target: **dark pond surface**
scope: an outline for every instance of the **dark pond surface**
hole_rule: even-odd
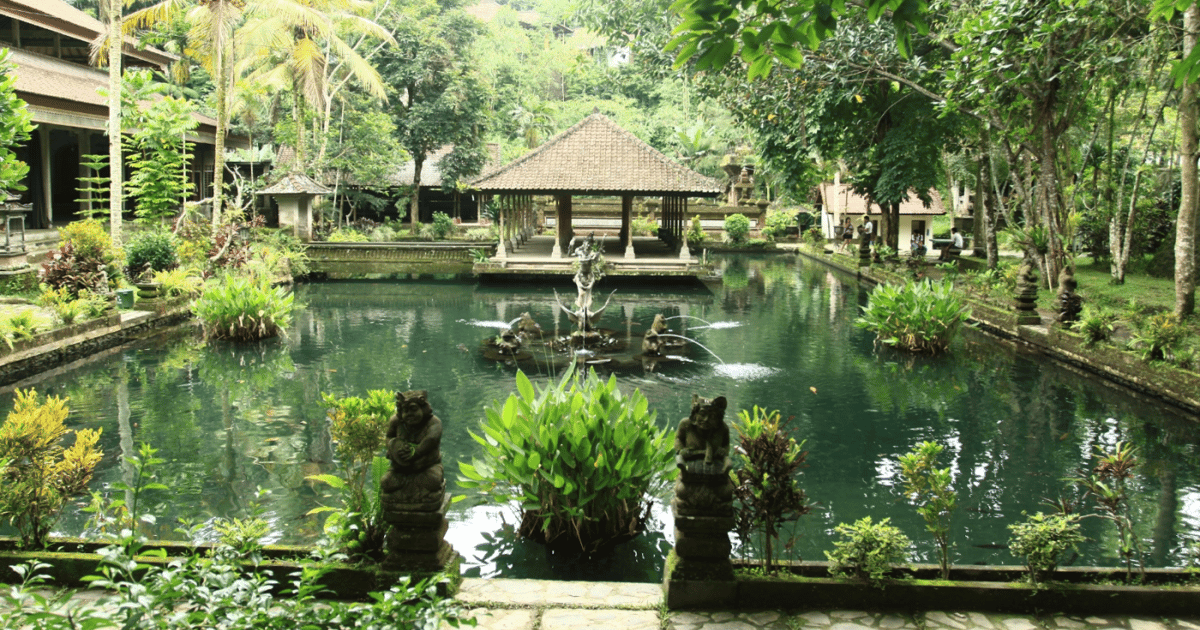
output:
[[[1200,536],[1200,464],[1197,423],[1169,408],[968,330],[946,357],[914,358],[874,348],[873,336],[851,324],[867,294],[854,280],[793,257],[720,257],[724,286],[619,288],[599,325],[639,339],[657,312],[671,318],[671,328],[705,346],[688,345],[684,361],[650,365],[624,355],[605,368],[617,372],[622,388],[641,388],[664,427],[686,416],[692,394],[728,396],[732,411],[757,405],[781,411],[810,454],[800,482],[818,506],[795,526],[792,557],[821,561],[837,523],[887,516],[917,542],[913,560],[936,561],[922,522],[899,492],[897,458],[925,439],[946,445],[940,465],[951,467],[960,505],[954,519],[954,556],[957,563],[1012,564],[1006,527],[1064,492],[1063,478],[1088,465],[1093,447],[1129,439],[1141,454],[1132,509],[1149,565],[1186,565],[1188,543]],[[287,338],[249,346],[202,345],[192,329],[179,330],[40,377],[23,386],[70,397],[72,427],[102,427],[105,458],[92,486],[100,489],[123,477],[118,457],[147,441],[167,460],[157,474],[171,489],[148,498],[158,519],[152,535],[171,539],[181,517],[204,525],[200,535],[212,538],[211,518],[263,511],[272,523],[272,542],[303,543],[319,536],[322,516],[304,516],[314,506],[335,502],[305,476],[337,471],[320,394],[365,395],[368,389],[425,389],[447,430],[443,444],[449,486],[457,476],[456,462],[476,453],[467,431],[477,427],[484,405],[511,392],[516,367],[485,359],[480,344],[496,333],[492,322],[509,321],[527,311],[548,331],[569,326],[564,316],[556,314],[552,284],[481,285],[469,280],[314,282],[296,288],[302,307]],[[658,501],[649,533],[603,560],[585,563],[548,555],[541,546],[514,539],[512,510],[471,505],[469,501],[453,505],[448,539],[465,558],[468,575],[529,578],[658,581],[671,539],[670,518]],[[1076,564],[1116,564],[1114,527],[1097,517],[1085,520],[1088,542]],[[543,383],[559,369],[541,353],[520,367]],[[87,515],[72,507],[59,524],[60,534],[87,533]],[[569,300],[574,287],[556,287]],[[11,409],[11,391],[0,402]]]

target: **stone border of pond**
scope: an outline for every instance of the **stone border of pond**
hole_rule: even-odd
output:
[[[898,569],[877,587],[859,579],[829,577],[827,562],[782,563],[778,574],[767,576],[755,572],[757,565],[737,561],[733,581],[692,581],[664,578],[666,606],[671,610],[713,609],[778,610],[784,601],[788,607],[822,609],[862,609],[881,611],[952,609],[985,612],[1034,614],[1050,611],[1075,614],[1166,615],[1190,616],[1200,609],[1200,573],[1183,569],[1147,569],[1141,585],[1125,583],[1125,569],[1084,567],[1059,569],[1050,580],[1035,586],[1024,580],[1026,573],[1018,567],[994,566],[951,566],[951,580],[941,580],[937,565],[913,565]]]
[[[19,581],[19,576],[11,567],[32,562],[45,563],[49,567],[42,571],[57,586],[69,588],[87,588],[91,585],[85,578],[99,574],[103,559],[97,551],[112,544],[78,539],[52,539],[47,550],[18,550],[14,538],[0,537],[0,583]],[[434,572],[408,571],[388,571],[373,563],[322,562],[329,570],[320,581],[328,599],[355,600],[365,599],[371,592],[385,591],[405,577],[420,580],[432,577]],[[289,576],[303,567],[313,551],[313,547],[269,545],[262,549],[263,561],[257,563],[245,562],[246,571],[269,572],[277,582],[276,592],[291,588]],[[142,548],[143,552],[162,551],[166,557],[141,555],[136,557],[137,562],[150,566],[163,566],[195,556],[202,556],[212,551],[214,544],[192,544],[164,541],[147,541]],[[448,597],[457,593],[462,581],[460,572],[461,556],[454,552],[443,569],[448,581],[438,585],[439,594]]]
[[[176,325],[192,318],[188,300],[157,300],[151,304],[143,303],[143,308],[150,306],[156,310],[136,310],[117,312],[101,317],[37,334],[30,339],[14,342],[12,349],[0,343],[0,387],[11,385],[25,379],[63,367],[70,362],[82,359],[102,351],[145,336],[159,329]]]
[[[1088,345],[1081,336],[1054,324],[1018,325],[1016,312],[969,299],[972,312],[970,322],[990,334],[1019,344],[1023,347],[1147,395],[1174,406],[1195,419],[1200,418],[1200,375],[1172,366],[1147,363],[1133,353],[1113,346]],[[905,276],[876,267],[850,267],[827,255],[821,256],[796,247],[796,252],[805,258],[856,276],[859,280],[875,284],[906,281]]]

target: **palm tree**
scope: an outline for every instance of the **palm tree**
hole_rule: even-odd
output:
[[[541,144],[541,139],[544,134],[549,134],[553,129],[553,109],[546,101],[524,102],[510,110],[510,115],[517,127],[517,133],[524,141],[527,149],[534,149]]]
[[[386,91],[379,73],[356,49],[368,40],[388,42],[393,39],[388,32],[365,15],[372,5],[361,0],[257,0],[248,8],[240,67],[250,69],[248,77],[253,80],[279,85],[290,85],[293,93],[293,115],[296,127],[296,161],[292,168],[301,170],[307,160],[303,113],[306,104],[315,108],[321,116],[322,128],[327,130],[330,123],[330,102],[352,78],[376,98],[386,101]],[[352,44],[347,42],[345,36],[354,34],[361,36]]]

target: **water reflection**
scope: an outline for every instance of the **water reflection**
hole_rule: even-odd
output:
[[[1042,361],[968,329],[946,357],[913,357],[875,346],[869,334],[851,325],[867,295],[854,281],[788,257],[718,257],[725,285],[681,290],[620,288],[600,325],[638,339],[658,312],[671,319],[677,334],[699,341],[726,364],[699,350],[671,364],[632,363],[615,368],[623,387],[640,387],[665,427],[687,416],[692,394],[728,397],[732,411],[757,405],[780,410],[810,454],[800,482],[817,508],[797,524],[792,557],[822,560],[834,525],[867,516],[889,517],[919,544],[914,559],[934,558],[921,521],[896,488],[896,458],[924,439],[947,445],[940,466],[951,466],[961,506],[953,521],[955,562],[1010,563],[1007,526],[1065,492],[1062,479],[1089,465],[1092,448],[1125,439],[1137,445],[1144,463],[1134,482],[1133,516],[1153,565],[1183,564],[1187,542],[1200,528],[1200,460],[1195,419],[1061,365]],[[443,445],[452,492],[457,462],[475,454],[468,430],[476,427],[485,405],[510,393],[515,366],[484,360],[476,350],[491,328],[529,312],[550,335],[569,329],[545,283],[497,287],[466,282],[376,281],[306,284],[297,289],[304,304],[287,337],[249,346],[205,345],[186,327],[35,381],[38,391],[70,396],[72,428],[101,427],[104,458],[93,487],[106,487],[130,474],[119,461],[144,441],[160,449],[159,479],[172,489],[147,496],[159,520],[150,533],[170,539],[179,517],[201,522],[216,516],[247,516],[262,489],[272,492],[262,503],[281,543],[312,540],[320,533],[321,518],[304,516],[312,507],[336,501],[304,477],[337,470],[320,393],[363,396],[368,389],[425,389],[446,430]],[[515,539],[500,509],[454,504],[448,539],[466,558],[471,575],[556,578],[594,572],[606,579],[657,580],[672,527],[659,502],[656,527],[621,551],[608,565],[587,568]],[[1099,519],[1087,519],[1082,563],[1115,564],[1115,529]],[[552,361],[521,367],[541,384],[558,375]],[[83,532],[86,515],[69,511],[58,526],[65,535]]]

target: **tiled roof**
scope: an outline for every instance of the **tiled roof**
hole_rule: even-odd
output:
[[[331,194],[332,190],[316,182],[302,173],[289,173],[278,181],[256,194],[263,195],[312,194],[319,195]]]
[[[692,196],[714,196],[722,193],[722,186],[717,181],[699,174],[675,162],[622,128],[602,114],[594,113],[527,154],[497,169],[486,172],[470,184],[479,191],[499,193],[512,192],[548,194],[563,193],[606,195],[637,194],[680,194]]]
[[[0,15],[7,15],[16,19],[89,43],[105,31],[105,25],[95,18],[62,0],[0,0]],[[140,47],[134,38],[125,36],[124,54],[163,68],[177,58],[176,56],[152,47]]]
[[[824,210],[828,214],[863,215],[866,208],[866,198],[853,192],[849,184],[842,184],[836,186],[828,181],[820,185],[822,199]],[[942,215],[946,213],[943,201],[937,189],[930,189],[931,204],[928,208],[917,196],[915,191],[910,191],[907,201],[901,202],[899,211],[900,215]],[[882,210],[878,204],[871,204],[871,214],[880,214]]]

